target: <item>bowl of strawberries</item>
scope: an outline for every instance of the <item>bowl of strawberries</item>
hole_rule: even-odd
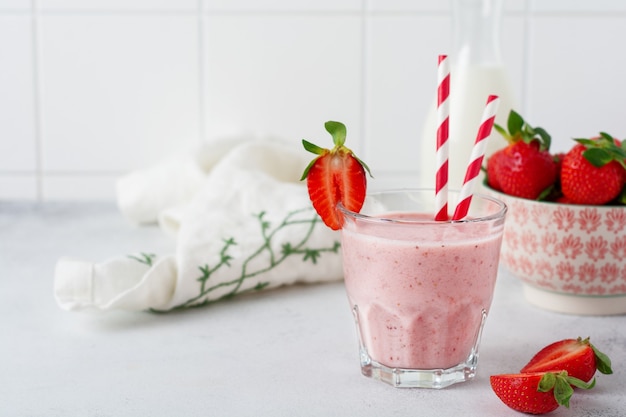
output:
[[[517,112],[511,111],[505,128],[495,124],[494,129],[509,143],[487,158],[486,177],[484,184],[487,192],[507,203],[508,211],[501,253],[501,264],[523,282],[524,296],[531,304],[557,312],[586,315],[626,314],[626,144],[603,132],[597,137],[574,140],[571,149],[564,153],[554,154],[550,152],[550,135],[542,128],[530,126]]]

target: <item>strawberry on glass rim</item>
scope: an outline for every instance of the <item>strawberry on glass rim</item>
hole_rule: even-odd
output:
[[[317,155],[306,168],[302,176],[301,180],[307,179],[308,193],[314,208],[326,225],[333,230],[340,230],[343,224],[343,217],[336,207],[340,203],[347,209],[354,212],[359,212],[365,200],[367,180],[366,173],[371,176],[369,168],[365,163],[355,156],[352,150],[344,146],[347,133],[345,125],[336,121],[329,121],[324,124],[327,132],[331,134],[334,144],[332,149],[322,148],[303,139],[302,143],[306,150]]]

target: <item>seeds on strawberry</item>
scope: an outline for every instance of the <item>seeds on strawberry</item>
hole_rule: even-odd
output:
[[[511,110],[507,122],[507,129],[495,123],[494,128],[510,144],[487,159],[487,185],[506,194],[523,198],[550,201],[566,204],[604,205],[608,203],[626,205],[626,140],[621,142],[605,132],[600,132],[600,136],[589,139],[574,139],[577,143],[570,151],[564,154],[549,155],[551,137],[543,128],[530,126],[519,114]]]
[[[486,177],[487,183],[490,187],[498,191],[502,191],[499,178],[500,163],[505,149],[499,149],[490,156],[487,162],[487,173]]]
[[[591,139],[575,139],[578,143],[563,157],[561,172],[561,186],[563,194],[570,201],[577,204],[601,205],[610,202],[618,197],[623,189],[626,181],[626,150],[611,136],[603,132],[600,137]]]
[[[555,183],[557,178],[557,166],[549,152],[551,137],[543,128],[530,126],[519,114],[511,110],[507,122],[508,131],[501,126],[494,125],[495,129],[506,139],[509,145],[493,155],[487,162],[487,181],[490,186],[509,195],[530,199],[539,199],[548,194]]]
[[[569,407],[570,398],[574,392],[573,387],[585,389],[591,389],[596,385],[593,376],[597,370],[605,374],[612,373],[610,359],[589,342],[589,338],[584,339],[580,338],[574,339],[566,339],[552,343],[539,351],[522,369],[519,374],[504,374],[490,376],[490,382],[493,390],[496,394],[507,406],[521,412],[533,414],[542,414],[555,410],[560,404]]]
[[[304,148],[318,156],[308,165],[303,174],[301,180],[307,179],[307,186],[310,198],[314,208],[326,225],[335,231],[343,226],[343,218],[336,206],[341,203],[346,209],[355,212],[359,212],[364,202],[366,191],[366,172],[370,173],[369,169],[366,164],[356,157],[352,151],[344,145],[347,132],[345,125],[339,122],[331,121],[325,123],[325,128],[333,137],[334,146],[331,150],[323,148],[302,139]]]
[[[591,389],[595,384],[595,378],[590,384],[568,375],[566,371],[560,372],[542,372],[494,375],[490,377],[490,384],[495,394],[509,407],[518,411],[531,414],[543,414],[553,411],[561,405],[568,407],[570,399],[574,392],[573,387],[585,389]]]
[[[497,177],[502,191],[506,194],[528,199],[537,199],[551,186],[556,182],[556,166],[549,152],[540,150],[539,144],[535,141],[530,143],[522,142],[517,142],[504,149],[499,161]]]

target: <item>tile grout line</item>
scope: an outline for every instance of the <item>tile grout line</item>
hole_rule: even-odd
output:
[[[367,130],[367,119],[368,91],[367,84],[368,76],[367,63],[368,57],[367,53],[368,47],[368,19],[366,11],[367,7],[367,0],[361,0],[361,31],[360,35],[361,39],[361,69],[360,73],[361,77],[361,96],[359,113],[360,111],[360,126],[361,130],[360,145],[364,160],[370,159],[369,151],[366,145],[369,141]]]
[[[31,0],[31,33],[32,37],[31,44],[33,88],[34,137],[35,153],[35,178],[36,182],[35,187],[36,197],[36,201],[40,203],[43,202],[43,171],[42,162],[43,158],[42,141],[42,136],[43,132],[42,127],[41,106],[41,79],[40,56],[40,28],[39,7],[38,0]]]
[[[523,46],[522,90],[520,99],[522,108],[525,114],[530,114],[530,110],[529,105],[530,101],[529,96],[530,77],[531,59],[531,33],[532,21],[530,1],[526,1],[524,11],[524,27],[523,31],[524,33],[523,37],[524,41]]]
[[[203,0],[198,0],[197,7],[198,39],[198,53],[197,57],[198,61],[198,145],[201,145],[206,139],[206,98],[206,75],[205,73],[206,51],[204,39],[206,23],[203,12]]]

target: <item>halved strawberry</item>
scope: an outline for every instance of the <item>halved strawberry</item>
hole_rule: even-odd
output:
[[[597,370],[604,374],[612,374],[611,362],[608,356],[600,351],[590,343],[589,338],[584,339],[580,338],[574,339],[566,339],[550,344],[542,349],[522,368],[520,372],[525,373],[566,370],[569,375],[587,382],[590,381]]]
[[[569,401],[574,392],[572,386],[584,389],[591,389],[595,384],[595,379],[589,384],[579,379],[568,375],[566,371],[559,372],[542,372],[494,375],[490,377],[490,384],[496,395],[509,407],[518,411],[531,414],[542,414],[550,412],[562,405],[569,408]]]
[[[371,175],[369,169],[365,163],[356,157],[352,151],[344,145],[347,132],[344,124],[334,121],[329,121],[325,123],[326,130],[332,135],[334,144],[332,149],[324,149],[305,140],[301,140],[305,149],[319,156],[308,165],[303,174],[301,180],[307,179],[307,185],[310,198],[315,209],[327,226],[334,230],[340,229],[343,224],[343,217],[336,207],[340,203],[349,210],[355,212],[359,212],[363,204],[366,193],[366,171]]]

